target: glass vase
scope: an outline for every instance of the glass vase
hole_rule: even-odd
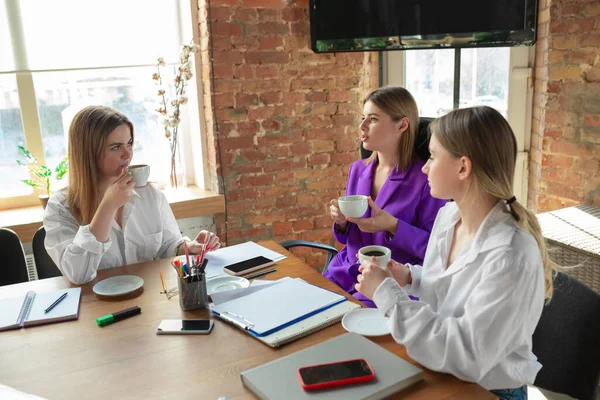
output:
[[[181,147],[177,144],[174,152],[171,152],[168,162],[167,169],[168,173],[165,180],[165,190],[179,190],[187,187],[185,163],[184,162]]]

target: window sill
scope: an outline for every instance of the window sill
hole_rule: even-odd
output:
[[[200,189],[195,186],[190,186],[185,189],[179,190],[175,193],[165,193],[170,204],[175,218],[178,219],[223,213],[225,212],[225,207],[224,196]],[[34,234],[42,225],[43,210],[41,206],[33,206],[4,210],[0,210],[0,227],[6,227],[16,232],[20,238],[22,242],[31,242]]]

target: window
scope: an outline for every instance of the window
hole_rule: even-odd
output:
[[[414,95],[419,107],[421,116],[430,117],[438,117],[447,113],[455,107],[454,90],[457,83],[459,91],[458,107],[463,108],[478,105],[486,105],[494,108],[507,117],[508,102],[509,68],[510,48],[470,48],[458,50],[450,49],[407,51],[405,55],[405,76],[406,88]],[[460,57],[459,71],[460,81],[455,83],[455,58],[458,53]]]
[[[162,56],[173,65],[178,61],[179,49],[185,33],[187,42],[191,36],[191,23],[182,24],[182,13],[189,12],[182,1],[166,2],[159,0],[105,0],[100,7],[89,7],[88,3],[75,0],[55,0],[48,3],[34,0],[0,0],[0,183],[0,209],[39,204],[36,197],[41,191],[35,192],[20,180],[31,178],[27,169],[17,164],[16,160],[21,159],[17,145],[27,147],[41,162],[53,169],[67,153],[68,128],[75,113],[87,105],[105,105],[124,113],[135,126],[134,163],[153,164],[151,180],[162,181],[166,175],[159,172],[168,161],[168,144],[155,111],[158,105],[157,88],[151,78],[156,69],[155,63],[158,56]],[[188,123],[184,120],[180,126],[181,145],[189,144]],[[193,168],[187,168],[188,181],[194,181]],[[162,70],[163,79],[170,80]]]
[[[523,46],[507,48],[483,48],[394,51],[383,52],[383,84],[404,86],[415,96],[421,117],[438,117],[445,114],[454,108],[460,108],[478,105],[487,105],[496,109],[506,117],[516,136],[518,149],[514,188],[514,194],[520,199],[526,199],[528,190],[528,151],[530,147],[533,90],[532,75],[535,53],[533,48]]]

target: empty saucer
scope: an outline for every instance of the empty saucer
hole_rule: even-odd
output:
[[[356,333],[365,336],[381,336],[391,333],[388,324],[389,318],[384,315],[380,310],[373,308],[361,308],[349,312],[345,314],[342,320],[342,325],[347,331]]]
[[[124,275],[120,276],[116,276],[105,279],[95,284],[93,288],[94,293],[104,296],[118,296],[130,293],[138,289],[144,285],[144,281],[141,277],[130,275]]]
[[[206,282],[208,296],[214,293],[232,290],[243,288],[247,288],[250,284],[249,280],[245,278],[236,276],[221,275],[213,278],[209,278]]]

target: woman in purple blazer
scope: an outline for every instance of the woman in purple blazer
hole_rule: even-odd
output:
[[[416,102],[410,93],[402,87],[384,87],[371,92],[364,101],[363,118],[360,128],[363,147],[374,152],[368,159],[354,162],[350,168],[345,195],[369,195],[369,207],[363,218],[350,218],[343,215],[339,208],[337,199],[330,201],[330,214],[334,221],[333,234],[337,241],[346,245],[332,260],[323,275],[371,308],[375,304],[354,289],[360,264],[356,256],[361,247],[371,245],[381,245],[389,248],[392,252],[391,258],[401,263],[422,264],[431,229],[438,211],[446,202],[431,197],[426,175],[420,172],[426,161],[418,159],[414,151],[414,146],[419,120]]]

